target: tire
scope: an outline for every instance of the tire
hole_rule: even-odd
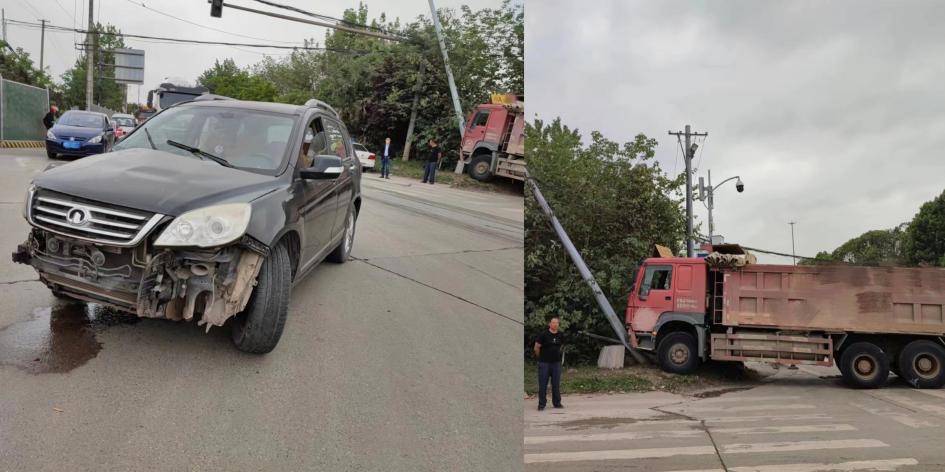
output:
[[[354,204],[350,202],[345,221],[345,231],[344,235],[336,248],[328,255],[326,259],[335,263],[342,263],[346,262],[350,255],[353,245],[356,226],[357,215]]]
[[[474,156],[469,165],[469,174],[474,180],[485,182],[491,180],[493,176],[491,169],[491,154],[479,154]]]
[[[901,352],[897,362],[902,379],[907,383],[915,388],[921,389],[932,388],[941,388],[945,383],[945,349],[940,345],[929,340],[916,340],[908,344]]]
[[[701,361],[697,351],[697,343],[695,337],[689,333],[680,331],[671,333],[664,337],[659,343],[657,356],[660,367],[663,371],[678,374],[688,374],[694,372],[698,367]]]
[[[235,317],[231,330],[231,338],[234,344],[240,351],[257,354],[264,354],[273,350],[281,337],[287,316],[290,291],[292,280],[292,266],[286,245],[280,242],[272,251],[261,267],[257,280],[257,284],[244,311]]]
[[[856,342],[845,348],[842,353],[839,366],[843,379],[850,387],[862,389],[872,389],[881,387],[886,383],[890,371],[888,356],[881,348],[870,342]]]
[[[54,152],[47,150],[46,153],[48,158],[51,159],[57,159],[58,157],[58,155]]]

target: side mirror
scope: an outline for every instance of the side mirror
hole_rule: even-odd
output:
[[[639,297],[640,300],[646,300],[651,289],[650,285],[644,285],[641,287],[641,291]]]
[[[302,179],[311,180],[324,180],[335,179],[339,177],[343,170],[342,160],[338,157],[333,155],[320,155],[315,158],[314,166],[300,171],[300,175]]]

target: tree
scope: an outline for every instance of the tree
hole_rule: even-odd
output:
[[[902,265],[904,261],[902,244],[904,232],[900,226],[892,229],[876,230],[867,231],[861,235],[846,242],[832,252],[829,256],[830,261],[847,263],[855,265],[874,266],[889,266]],[[815,259],[820,258],[823,253],[819,253]]]
[[[905,251],[907,260],[913,264],[924,264],[941,266],[945,267],[945,191],[943,193],[931,201],[924,203],[913,219],[905,233]]]
[[[0,74],[5,79],[39,87],[46,87],[52,84],[50,77],[44,72],[35,67],[31,58],[21,47],[14,50],[4,41],[0,40]]]
[[[657,141],[642,134],[623,144],[606,139],[598,132],[591,133],[591,144],[584,145],[577,130],[571,130],[556,119],[549,124],[538,120],[526,127],[526,151],[530,157],[529,172],[537,180],[546,198],[618,313],[622,312],[637,267],[650,253],[654,244],[660,244],[678,251],[684,239],[685,221],[680,205],[684,175],[669,178],[653,159]],[[530,194],[526,198],[525,227],[525,280],[526,344],[530,342],[552,315],[561,316],[562,329],[568,332],[585,331],[606,335],[613,335],[592,295],[568,257],[545,217]],[[571,359],[589,359],[596,355],[597,342],[577,339],[570,352]]]
[[[232,59],[226,59],[222,63],[216,60],[214,66],[207,70],[199,76],[198,83],[208,88],[210,93],[222,95],[241,100],[266,101],[274,101],[278,94],[277,87],[260,76],[251,74],[249,70],[241,70]]]
[[[94,102],[104,107],[114,110],[121,110],[126,101],[125,88],[114,80],[114,67],[115,61],[112,49],[125,47],[120,30],[112,25],[103,25],[97,22],[92,29],[95,34],[96,54],[92,57],[96,63],[96,69],[93,75],[93,96]],[[62,76],[62,108],[77,107],[84,108],[86,101],[86,55],[81,53],[73,67],[64,72]]]

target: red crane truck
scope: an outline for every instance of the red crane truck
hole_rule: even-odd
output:
[[[493,94],[491,103],[478,105],[470,114],[462,142],[460,157],[467,166],[469,175],[477,180],[488,181],[497,176],[520,180],[525,180],[524,137],[524,101],[518,96],[507,94]]]
[[[756,361],[783,364],[837,365],[846,384],[856,388],[877,388],[884,385],[891,370],[915,388],[940,388],[945,380],[945,268],[762,265],[753,263],[749,255],[732,257],[743,250],[730,244],[706,258],[658,257],[646,259],[638,271],[626,312],[626,324],[631,346],[655,353],[662,370],[675,373],[692,373],[703,360]]]

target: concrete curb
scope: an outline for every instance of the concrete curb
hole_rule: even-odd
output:
[[[0,142],[0,148],[41,148],[45,145],[44,141],[30,140],[5,140]]]

